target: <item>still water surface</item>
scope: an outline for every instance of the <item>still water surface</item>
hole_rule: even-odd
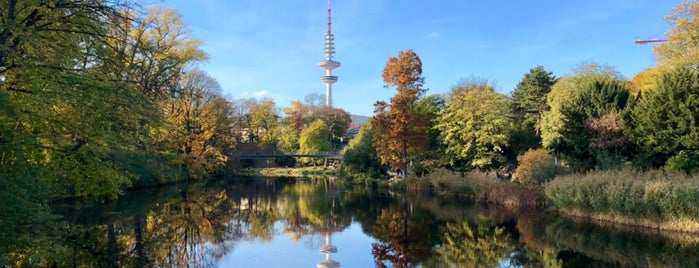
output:
[[[57,239],[46,246],[51,248],[33,250],[42,253],[32,257],[31,263],[38,266],[77,267],[561,267],[615,266],[694,267],[699,266],[699,238],[681,234],[666,234],[608,226],[603,227],[530,211],[511,211],[419,196],[403,196],[362,188],[344,188],[329,180],[313,180],[249,178],[231,182],[220,181],[194,184],[185,184],[133,191],[116,201],[100,204],[65,204],[56,206],[57,211],[64,216],[65,234],[56,234]]]

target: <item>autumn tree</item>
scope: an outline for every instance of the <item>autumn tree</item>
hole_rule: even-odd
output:
[[[167,123],[165,139],[171,143],[177,153],[175,162],[189,172],[190,176],[197,178],[202,178],[224,166],[230,156],[235,143],[232,135],[230,117],[232,108],[228,102],[220,96],[220,86],[217,81],[201,71],[192,70],[183,77],[176,93],[165,103],[165,107]]]
[[[643,93],[656,88],[656,84],[658,72],[658,68],[650,68],[643,70],[638,73],[629,81],[628,86],[633,96],[638,96]]]
[[[309,112],[310,114],[309,108],[300,101],[296,100],[291,102],[291,106],[284,108],[284,112],[286,116],[285,120],[287,124],[289,124],[291,128],[295,129],[296,131],[300,131],[304,128],[306,124],[305,120],[309,117]]]
[[[395,206],[381,210],[380,214],[377,218],[373,228],[375,237],[378,242],[372,243],[372,253],[377,267],[411,267],[425,260],[431,255],[432,243],[432,235],[428,230],[433,221],[424,217],[421,218],[411,215],[407,203],[400,207]]]
[[[150,6],[145,15],[132,20],[117,21],[113,24],[111,38],[107,39],[108,43],[122,59],[122,62],[116,62],[115,64],[125,65],[116,76],[136,84],[145,93],[154,98],[158,98],[162,94],[168,94],[177,87],[178,78],[185,70],[188,63],[205,60],[209,57],[200,48],[203,40],[192,37],[184,24],[182,17],[173,9],[164,9],[159,6]],[[128,14],[134,12],[128,9],[122,12]]]
[[[457,86],[453,88],[445,111],[437,120],[436,128],[441,131],[441,139],[446,146],[446,154],[451,164],[460,168],[486,168],[505,162],[504,150],[508,145],[508,132],[510,128],[510,118],[507,97],[494,91],[493,86],[484,81],[468,80],[462,82]]]
[[[253,142],[257,142],[261,148],[265,148],[276,147],[276,143],[278,132],[278,128],[279,124],[278,119],[278,108],[272,99],[265,99],[252,105],[249,110],[250,118],[249,131],[251,134]]]
[[[309,117],[316,120],[322,120],[328,128],[331,135],[331,140],[334,146],[335,145],[339,144],[345,133],[349,128],[351,122],[351,118],[350,114],[343,110],[338,108],[328,107],[325,107],[315,110],[314,114]]]
[[[662,67],[669,67],[679,65],[679,66],[696,68],[699,63],[699,33],[699,3],[688,0],[683,0],[678,6],[673,9],[671,15],[664,17],[672,26],[666,33],[668,41],[658,45],[654,49],[658,65]]]
[[[411,159],[408,153],[422,150],[426,142],[428,120],[419,114],[415,109],[416,103],[426,90],[422,88],[424,80],[422,76],[422,62],[414,50],[400,51],[398,57],[389,58],[382,74],[386,87],[395,86],[398,93],[390,99],[390,104],[380,100],[374,104],[375,114],[372,124],[375,131],[375,146],[382,163],[403,171],[404,176],[409,171],[408,166]]]

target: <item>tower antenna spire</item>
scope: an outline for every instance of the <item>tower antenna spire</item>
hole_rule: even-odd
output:
[[[333,54],[335,53],[334,40],[334,36],[331,30],[331,2],[332,1],[328,0],[328,13],[327,32],[325,36],[324,49],[325,60],[318,63],[318,67],[325,69],[326,71],[325,75],[321,76],[321,81],[326,84],[326,101],[325,103],[326,107],[332,107],[332,84],[338,81],[338,77],[332,75],[332,70],[340,66],[340,62],[334,61],[333,58]]]
[[[330,35],[331,33],[331,2],[332,1],[328,0],[328,24],[327,22],[328,27],[327,34]]]

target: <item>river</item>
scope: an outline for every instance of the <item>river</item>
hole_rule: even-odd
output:
[[[553,214],[534,211],[514,211],[501,208],[486,207],[424,196],[401,195],[371,189],[344,187],[330,179],[296,179],[243,178],[233,181],[214,181],[173,185],[164,187],[130,191],[117,200],[110,202],[55,204],[53,209],[62,217],[51,223],[57,226],[35,226],[58,231],[51,236],[43,238],[29,248],[3,254],[9,266],[66,267],[562,267],[696,267],[699,263],[699,238],[694,236],[595,224],[567,219]]]

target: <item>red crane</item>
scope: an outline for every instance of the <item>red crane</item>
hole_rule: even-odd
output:
[[[638,39],[634,42],[637,44],[642,44],[655,43],[666,42],[669,40],[665,39],[644,39],[640,40]]]

